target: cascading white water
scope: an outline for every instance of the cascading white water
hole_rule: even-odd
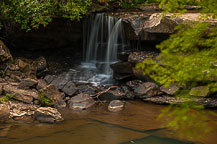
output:
[[[118,61],[118,57],[117,56],[119,52],[121,52],[125,51],[128,47],[128,45],[124,30],[122,23],[122,19],[120,19],[104,14],[95,14],[97,15],[92,15],[87,18],[84,22],[83,29],[83,42],[84,60],[81,65],[81,68],[89,69],[90,70],[95,71],[95,75],[89,79],[88,78],[88,82],[110,83],[107,81],[112,78],[112,71],[110,67],[110,63],[111,64]]]

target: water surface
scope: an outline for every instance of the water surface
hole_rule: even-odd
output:
[[[78,111],[61,110],[66,121],[58,124],[42,124],[35,122],[24,122],[20,121],[11,123],[3,124],[0,127],[0,144],[130,144],[134,143],[139,144],[188,144],[192,143],[199,144],[203,143],[206,144],[216,144],[217,140],[217,129],[211,133],[205,136],[201,135],[201,139],[196,138],[190,141],[186,138],[180,138],[177,132],[168,129],[162,126],[162,121],[156,120],[156,118],[160,113],[160,111],[166,106],[155,105],[143,103],[144,102],[130,101],[132,102],[127,102],[124,110],[118,113],[112,113],[107,110],[107,104],[103,103],[88,110],[82,112]],[[209,117],[213,120],[217,120],[217,117]]]

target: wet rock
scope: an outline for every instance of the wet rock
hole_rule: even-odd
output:
[[[74,94],[76,94],[74,93],[78,90],[77,89],[75,85],[72,81],[68,81],[66,85],[61,89],[64,93],[70,96],[72,96]]]
[[[135,99],[135,95],[131,92],[127,86],[123,86],[121,87],[123,91],[125,94],[125,95],[124,99],[127,100],[131,100]]]
[[[48,75],[46,76],[45,76],[44,80],[49,84],[54,80],[55,76],[53,75]]]
[[[39,79],[38,82],[37,87],[36,85],[37,90],[43,89],[44,88],[48,85],[46,81],[42,79]]]
[[[108,107],[108,110],[112,112],[117,112],[123,110],[124,106],[124,103],[122,101],[118,100],[114,100],[112,101],[111,101]]]
[[[83,93],[79,94],[73,97],[68,101],[69,105],[69,108],[73,110],[83,110],[88,108],[94,105],[95,103],[95,102],[91,96],[87,94],[81,94]]]
[[[204,97],[208,96],[209,92],[209,88],[205,86],[200,86],[198,87],[192,88],[189,94],[192,96]]]
[[[200,105],[203,105],[208,108],[217,108],[217,99],[211,98],[205,98],[201,97],[197,98],[190,98],[189,96],[189,99],[184,98],[180,97],[164,96],[154,96],[156,97],[152,97],[144,98],[143,101],[146,102],[158,104],[164,104],[162,105],[167,104],[165,105],[174,104],[179,104],[187,102],[193,102]]]
[[[0,104],[0,123],[5,121],[9,118],[10,112],[10,110],[7,104]]]
[[[32,103],[34,97],[34,99],[39,99],[39,97],[38,93],[35,92],[31,90],[27,90],[19,89],[14,86],[9,85],[5,85],[3,88],[3,89],[6,94],[10,94],[13,95],[12,98],[19,101],[26,103]]]
[[[21,81],[18,87],[20,89],[30,89],[28,88],[32,87],[36,86],[38,82],[36,82],[38,81],[33,79],[28,78],[21,80]]]
[[[186,100],[182,98],[177,97],[165,96],[155,96],[157,97],[152,97],[144,98],[143,101],[148,102],[159,104],[179,104],[183,102],[186,102]]]
[[[149,97],[156,96],[158,93],[158,89],[159,89],[157,85],[154,83],[150,82],[146,82],[142,84],[134,90],[134,91],[137,96],[141,98],[145,97]]]
[[[120,88],[116,88],[118,89],[112,90],[107,91],[112,94],[117,98],[115,99],[123,99],[125,97],[126,93],[122,92]]]
[[[54,84],[57,88],[62,90],[68,82],[67,78],[66,80],[65,77],[59,76],[55,76],[53,80],[52,79],[51,84]]]
[[[89,85],[85,84],[85,86],[83,83],[82,85],[78,85],[77,88],[80,93],[88,94],[93,95],[97,93],[98,89],[99,88]]]
[[[30,104],[26,104],[21,102],[13,101],[11,101],[8,103],[10,107],[10,118],[14,118],[12,119],[19,117],[33,116],[37,108],[39,108],[39,106],[34,105]]]
[[[125,84],[132,90],[134,90],[143,83],[141,80],[134,80],[133,81],[129,81]]]
[[[37,109],[35,113],[35,116],[36,120],[37,120],[43,123],[52,123],[59,122],[64,120],[61,115],[58,111],[57,109],[49,107],[41,107]]]
[[[169,95],[173,95],[181,88],[173,83],[171,83],[169,87],[161,86],[160,89],[161,91]]]
[[[45,77],[45,81],[46,79],[47,83],[50,83],[54,85],[60,90],[64,92],[66,94],[71,96],[72,95],[77,91],[77,89],[75,85],[72,81],[70,81],[67,79],[66,78],[63,74],[63,77],[62,75],[58,76],[51,76],[49,75]]]
[[[126,93],[119,87],[115,88],[114,88],[107,90],[105,88],[103,92],[103,90],[99,93],[101,93],[98,97],[99,100],[102,101],[111,101],[113,100],[124,99],[126,95]]]
[[[132,64],[128,62],[118,62],[114,64],[111,64],[110,66],[113,70],[115,73],[123,73],[127,74],[130,73],[131,75],[132,71]]]
[[[5,62],[7,60],[12,60],[12,58],[11,54],[9,50],[3,42],[3,41],[0,40],[0,62]]]
[[[55,107],[60,108],[66,107],[66,104],[62,98],[62,95],[55,85],[51,84],[49,85],[44,88],[40,90],[40,98],[41,102],[45,104],[45,105],[52,106],[54,105]],[[48,97],[49,101],[50,102],[45,102],[45,98],[46,100]]]
[[[217,108],[217,99],[215,98],[200,98],[198,99],[198,98],[194,100],[199,104],[203,105],[208,108]]]

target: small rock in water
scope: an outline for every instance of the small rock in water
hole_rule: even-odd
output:
[[[82,94],[79,94],[73,97],[68,101],[69,104],[69,108],[73,110],[83,110],[88,108],[94,105],[95,103],[95,102],[91,96],[90,95],[81,93]]]
[[[123,110],[124,106],[124,103],[122,101],[118,100],[114,100],[112,101],[111,101],[108,107],[108,110],[112,112],[117,112]]]
[[[149,97],[156,96],[158,93],[158,86],[154,83],[150,82],[146,82],[140,85],[140,86],[136,88],[134,92],[137,93],[135,94],[141,98],[143,98],[145,95],[145,97]]]
[[[37,120],[43,123],[50,123],[59,122],[64,120],[61,115],[58,111],[57,109],[49,107],[41,107],[37,109],[35,113],[35,116],[36,120]]]

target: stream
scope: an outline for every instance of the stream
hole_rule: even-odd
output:
[[[163,122],[162,120],[155,120],[165,106],[148,104],[143,102],[135,101],[127,101],[124,110],[118,113],[112,113],[107,110],[107,104],[103,103],[90,108],[90,109],[83,111],[72,111],[65,109],[60,110],[65,120],[64,122],[56,124],[46,124],[38,123],[34,121],[25,120],[13,122],[9,122],[5,124],[0,124],[0,143],[3,144],[74,144],[146,144],[216,144],[217,138],[217,129],[215,126],[213,132],[206,135],[200,135],[198,132],[199,138],[189,140],[188,137],[180,138],[178,132],[170,130],[162,126]],[[217,120],[217,117],[209,117],[210,120]]]

